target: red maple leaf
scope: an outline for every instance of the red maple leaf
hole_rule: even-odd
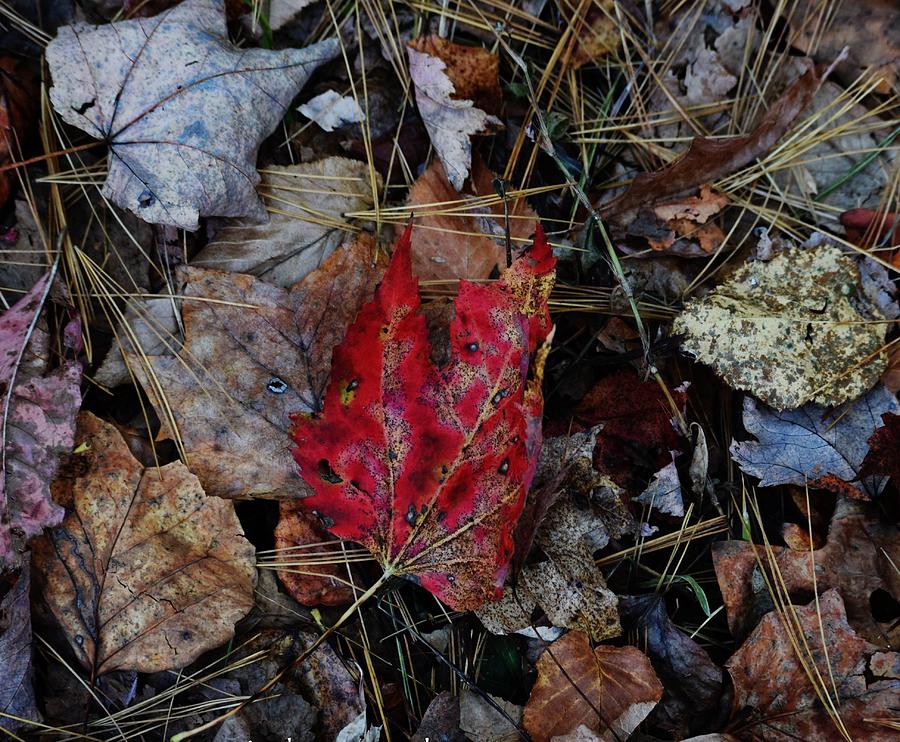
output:
[[[450,331],[451,358],[439,368],[430,361],[430,343],[410,259],[411,226],[399,241],[388,270],[372,301],[364,306],[333,355],[331,380],[321,415],[295,418],[294,456],[314,495],[302,500],[333,535],[367,546],[389,575],[404,575],[415,580],[455,610],[471,609],[500,596],[513,550],[512,534],[535,470],[541,439],[542,398],[540,384],[551,328],[547,300],[555,275],[555,259],[540,228],[533,247],[490,286],[461,282]]]

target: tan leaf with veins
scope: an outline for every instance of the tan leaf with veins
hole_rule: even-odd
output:
[[[448,67],[443,60],[407,46],[410,74],[414,84],[417,106],[431,141],[445,168],[449,181],[457,191],[462,189],[471,167],[472,157],[470,137],[477,134],[487,133],[494,127],[503,125],[499,119],[474,106],[473,101],[453,99],[455,88],[446,71]]]
[[[205,651],[228,641],[234,634],[234,623],[251,609],[256,576],[254,547],[246,540],[231,503],[205,495],[196,477],[180,462],[146,470],[132,455],[117,429],[86,412],[80,415],[76,444],[86,447],[77,457],[83,473],[73,481],[74,509],[58,528],[33,544],[33,565],[41,596],[57,619],[78,658],[94,677],[118,669],[155,672],[187,665]]]
[[[346,330],[380,278],[382,266],[375,263],[375,244],[371,236],[359,235],[355,242],[342,246],[317,270],[289,289],[281,289],[247,275],[184,267],[178,270],[178,295],[184,298],[181,308],[186,337],[180,354],[151,356],[152,376],[134,355],[128,358],[164,423],[159,436],[175,438],[168,414],[173,415],[191,469],[209,493],[224,497],[296,498],[306,491],[290,452],[290,414],[319,411],[330,370],[332,348],[340,342]]]
[[[606,741],[626,739],[650,712],[662,697],[663,689],[647,657],[634,646],[616,647],[601,645],[592,650],[586,635],[574,630],[556,641],[542,654],[537,663],[538,677],[524,710],[524,727],[535,742],[546,742],[554,737],[568,734],[583,725]]]

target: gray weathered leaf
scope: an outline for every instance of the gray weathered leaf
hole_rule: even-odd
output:
[[[857,479],[860,466],[869,449],[868,440],[876,429],[882,426],[881,414],[900,410],[897,399],[880,383],[872,391],[850,404],[846,411],[830,412],[824,407],[810,403],[796,410],[779,412],[757,402],[750,396],[744,398],[743,423],[748,432],[756,437],[757,441],[733,442],[729,452],[743,471],[760,479],[760,486],[787,484],[804,485],[808,482],[856,497],[877,496],[884,487],[887,478],[868,477],[858,484],[847,484]]]
[[[703,299],[690,303],[674,323],[674,332],[686,334],[682,347],[716,370],[732,387],[747,390],[777,409],[796,408],[810,401],[822,404],[840,404],[861,395],[876,382],[885,364],[885,355],[876,353],[884,341],[887,323],[862,321],[882,317],[875,306],[861,314],[859,305],[867,300],[860,287],[860,273],[854,261],[829,244],[812,248],[790,250],[765,263],[757,261],[740,267],[732,276]]]
[[[417,105],[430,139],[444,166],[448,179],[457,191],[461,190],[470,170],[472,158],[470,137],[502,124],[499,119],[474,106],[473,101],[452,99],[455,88],[445,71],[447,66],[441,59],[408,47],[410,74],[414,85]]]
[[[192,266],[253,275],[279,287],[291,286],[317,268],[339,245],[350,237],[352,223],[344,214],[370,209],[375,195],[371,192],[365,163],[338,157],[329,157],[311,163],[269,168],[263,173],[259,190],[271,213],[268,223],[257,224],[245,219],[236,219],[229,222],[191,262]]]
[[[114,202],[150,222],[196,230],[199,215],[266,217],[254,190],[259,178],[255,168],[257,149],[281,119],[288,105],[317,66],[337,56],[339,42],[330,39],[300,50],[239,49],[228,41],[223,0],[187,0],[156,16],[123,21],[97,27],[81,24],[63,27],[45,51],[54,82],[50,95],[54,107],[66,122],[109,144],[109,172],[102,192]]]
[[[329,132],[348,124],[364,122],[366,117],[359,104],[352,96],[342,96],[334,90],[328,90],[298,107],[299,112],[316,123],[325,131]]]
[[[684,509],[681,486],[673,455],[671,462],[656,472],[645,490],[635,500],[648,507],[653,508],[662,513],[681,518],[684,514]]]
[[[26,555],[19,575],[13,587],[0,602],[0,667],[4,668],[0,676],[0,732],[11,733],[28,725],[9,717],[33,720],[41,720],[36,707],[33,687],[31,619],[29,596],[30,574],[30,557]]]

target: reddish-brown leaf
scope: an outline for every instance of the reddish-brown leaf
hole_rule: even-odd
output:
[[[295,456],[304,478],[316,493],[303,502],[334,535],[366,545],[388,573],[411,576],[454,609],[471,609],[499,596],[513,550],[512,533],[533,474],[540,445],[541,376],[550,324],[547,300],[555,272],[555,260],[540,230],[533,249],[514,263],[495,284],[483,286],[462,282],[450,328],[451,358],[442,368],[433,366],[425,318],[419,311],[418,284],[411,272],[409,229],[399,243],[384,279],[333,354],[332,373],[322,415],[295,418]]]
[[[0,58],[0,166],[19,159],[34,131],[34,121],[37,116],[39,99],[39,79],[30,63],[11,54]],[[0,206],[5,205],[17,180],[13,172],[2,172],[0,176]]]
[[[895,486],[900,486],[900,415],[892,413],[884,413],[882,416],[883,426],[877,429],[869,439],[869,450],[861,465],[859,475],[860,479],[875,475],[885,475],[891,478]]]
[[[900,596],[900,576],[895,567],[900,561],[900,532],[895,525],[882,522],[868,513],[866,505],[841,498],[833,516],[825,546],[812,551],[797,551],[776,546],[772,547],[777,566],[788,592],[793,596],[803,599],[815,590],[839,589],[846,605],[850,624],[864,638],[880,646],[894,646],[899,632],[887,623],[880,623],[873,614],[870,601],[877,590],[895,597]],[[754,586],[765,585],[758,575],[756,548],[763,564],[768,565],[768,559],[762,548],[742,541],[727,541],[713,544],[713,560],[717,578],[727,610],[729,626],[735,636],[745,636],[760,614],[754,603]]]
[[[754,632],[726,664],[735,685],[734,711],[749,707],[757,713],[750,720],[747,738],[776,742],[846,739],[886,742],[897,739],[896,732],[877,722],[878,718],[898,720],[896,705],[900,684],[896,679],[867,681],[868,662],[877,649],[857,635],[848,624],[839,592],[832,588],[807,605],[796,609],[796,625],[792,620],[790,634],[784,625],[790,621],[785,614],[773,611],[767,614]],[[844,738],[820,700],[820,693],[830,696],[848,736]],[[818,674],[819,693],[814,687],[808,673]],[[806,669],[798,657],[797,644],[801,647]]]
[[[820,83],[820,76],[813,67],[797,80],[766,112],[752,133],[744,136],[715,139],[696,137],[687,151],[679,160],[659,171],[638,174],[624,193],[599,208],[604,219],[650,205],[693,189],[743,167],[768,150],[789,130],[797,117],[811,100]]]
[[[573,630],[555,642],[542,654],[537,663],[538,677],[524,710],[524,727],[535,742],[546,742],[554,737],[570,733],[582,725],[608,739],[626,739],[662,697],[663,689],[647,657],[633,646],[617,647],[602,645],[592,650],[586,634]]]
[[[280,550],[280,562],[294,562],[292,566],[278,569],[278,577],[292,597],[299,603],[306,606],[324,605],[331,606],[352,602],[354,592],[346,585],[347,571],[343,564],[337,563],[341,551],[338,543],[324,544],[329,536],[308,512],[301,502],[283,500],[280,504],[280,517],[275,532],[275,548]],[[335,560],[331,562],[324,561],[329,553],[335,554]],[[311,546],[321,544],[315,550],[299,548]]]
[[[594,464],[598,471],[608,475],[620,486],[638,491],[642,490],[647,481],[635,476],[635,463],[653,473],[671,461],[670,451],[679,449],[682,439],[673,422],[674,413],[665,395],[655,381],[641,381],[634,369],[625,368],[600,380],[576,407],[576,417],[587,425],[603,425],[597,436],[597,442],[594,454]],[[684,410],[687,395],[682,388],[673,390],[673,397],[680,410]]]

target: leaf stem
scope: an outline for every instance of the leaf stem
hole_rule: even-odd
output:
[[[234,716],[249,705],[259,700],[261,696],[270,690],[288,674],[301,665],[316,651],[318,647],[350,619],[358,609],[382,587],[394,574],[393,568],[389,566],[384,569],[380,578],[356,599],[337,620],[297,657],[280,670],[249,697],[233,708],[212,720],[196,728],[176,734],[171,737],[171,742],[180,742],[215,727],[230,717]]]

